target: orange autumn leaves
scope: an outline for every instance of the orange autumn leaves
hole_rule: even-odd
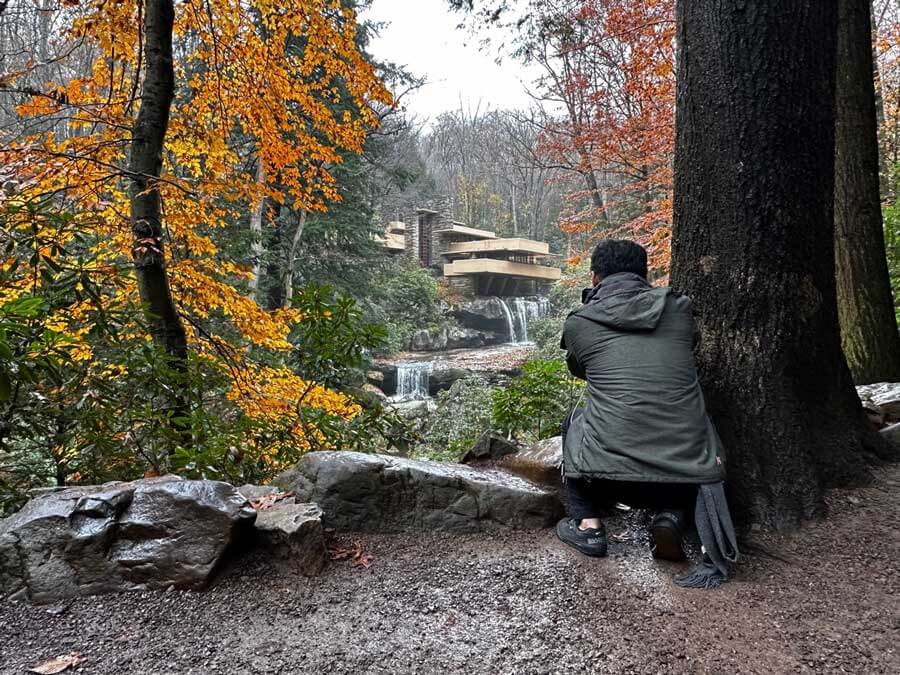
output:
[[[350,420],[360,408],[346,396],[302,380],[285,367],[257,365],[248,354],[258,348],[276,354],[267,362],[285,361],[291,325],[302,318],[290,309],[265,311],[244,290],[251,266],[248,260],[229,259],[219,246],[223,229],[245,222],[254,205],[264,197],[294,209],[320,211],[340,198],[331,171],[346,152],[360,152],[368,132],[378,123],[373,106],[391,104],[390,95],[358,47],[356,14],[334,0],[184,0],[175,4],[176,95],[166,137],[161,182],[169,277],[194,351],[229,374],[233,384],[228,398],[254,419],[290,427],[299,426],[298,402]],[[74,215],[74,225],[90,235],[106,302],[112,307],[137,301],[135,282],[129,266],[131,242],[125,175],[132,122],[139,106],[141,57],[141,5],[134,1],[97,0],[56,10],[68,28],[57,40],[60,50],[78,63],[58,71],[72,74],[59,82],[51,81],[18,107],[29,132],[2,146],[0,160],[18,186],[11,200],[24,202],[49,196]],[[83,355],[88,347],[83,337],[91,312],[75,307],[59,320]],[[24,274],[17,285],[3,290],[9,298],[29,291]],[[264,162],[266,181],[255,181],[255,162]],[[297,427],[296,442],[308,445],[309,429]],[[59,245],[70,244],[72,232],[59,232]]]

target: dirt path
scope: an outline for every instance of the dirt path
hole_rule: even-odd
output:
[[[786,538],[758,537],[756,541],[783,560],[757,554],[746,558],[738,580],[710,593],[675,588],[669,579],[680,565],[657,566],[649,557],[639,514],[628,514],[610,523],[611,556],[603,560],[586,559],[559,543],[551,532],[457,536],[440,534],[367,536],[364,540],[376,561],[369,571],[336,561],[319,579],[308,580],[273,569],[261,556],[244,560],[204,593],[176,591],[79,599],[67,605],[48,608],[14,604],[0,605],[0,673],[19,673],[45,659],[76,650],[85,656],[82,673],[408,673],[454,672],[477,673],[751,673],[817,672],[900,673],[900,466],[882,474],[873,488],[830,495],[831,517]]]

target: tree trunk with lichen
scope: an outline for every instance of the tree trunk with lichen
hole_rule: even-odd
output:
[[[188,350],[185,330],[172,296],[166,268],[159,185],[163,150],[174,91],[174,75],[172,45],[174,10],[172,0],[146,0],[144,16],[144,70],[140,107],[133,126],[129,165],[131,221],[133,244],[132,254],[140,298],[146,309],[148,324],[152,337],[158,346],[165,351],[176,374],[185,372]],[[174,418],[182,418],[189,412],[185,396],[176,392],[173,413]],[[189,434],[180,429],[183,443],[189,443]]]
[[[855,382],[861,384],[900,379],[900,337],[895,316],[885,249],[880,197],[879,163],[870,6],[869,0],[838,0],[839,15],[836,96],[835,173],[835,236],[838,303],[843,349]]]
[[[261,194],[250,218],[252,269],[252,276],[249,282],[249,295],[254,300],[258,300],[258,295],[261,276],[263,259],[266,253],[264,244],[263,225],[266,209],[266,196]],[[260,155],[257,166],[256,181],[261,190],[265,188],[266,177],[265,164],[262,156]]]
[[[672,286],[692,297],[700,338],[695,354],[707,404],[727,451],[728,484],[737,517],[781,529],[823,513],[825,488],[867,480],[868,462],[893,451],[869,428],[841,350],[835,277],[833,201],[834,189],[835,49],[837,14],[834,0],[679,0],[677,7],[678,64]]]

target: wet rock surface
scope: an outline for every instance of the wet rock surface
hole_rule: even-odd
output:
[[[887,424],[892,424],[900,422],[900,383],[878,383],[874,384],[857,386],[857,391],[864,407],[871,417],[875,417],[880,413],[880,422]]]
[[[312,452],[302,458],[296,467],[275,481],[281,486],[290,485],[298,502],[316,502],[322,509],[324,526],[342,531],[394,532],[420,529],[462,531],[492,530],[502,528],[538,528],[551,526],[562,515],[562,506],[557,496],[522,479],[495,471],[474,469],[459,465],[349,452],[328,452]]]
[[[558,436],[540,441],[528,448],[521,450],[515,454],[503,458],[496,464],[500,468],[540,484],[544,485],[557,486],[561,483],[562,445],[562,437]]]
[[[166,587],[197,588],[205,584],[230,545],[250,531],[256,513],[232,485],[213,481],[191,481],[169,476],[131,482],[64,489],[30,500],[19,512],[0,522],[0,596],[45,603],[75,596]]]
[[[240,560],[203,593],[180,590],[77,599],[51,608],[0,602],[0,673],[16,673],[56,655],[79,650],[85,659],[81,671],[94,675],[149,674],[392,673],[897,673],[900,669],[897,632],[900,591],[900,544],[893,523],[900,519],[900,468],[894,466],[869,489],[833,492],[829,498],[831,516],[787,536],[758,535],[735,581],[709,593],[675,588],[670,576],[684,567],[651,560],[642,518],[634,512],[609,518],[610,557],[590,560],[560,543],[550,531],[501,531],[451,536],[438,532],[361,536],[375,560],[369,570],[334,561],[321,576],[310,579],[286,571],[261,552]],[[350,534],[335,543],[348,544]]]
[[[413,334],[407,346],[411,352],[437,352],[449,350],[482,348],[486,346],[503,344],[508,341],[508,336],[504,333],[487,330],[480,330],[456,326],[446,326],[436,329],[420,329]]]
[[[468,463],[478,461],[495,460],[519,452],[518,446],[498,434],[488,431],[481,435],[473,446],[464,455],[461,460],[462,463]]]
[[[316,504],[281,501],[268,508],[258,512],[255,524],[258,543],[271,552],[275,558],[305,576],[314,576],[320,573],[325,566],[327,561],[321,510]]]
[[[900,423],[898,423],[881,429],[879,433],[890,442],[900,448]]]

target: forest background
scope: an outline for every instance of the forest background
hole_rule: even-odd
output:
[[[447,289],[415,263],[385,254],[377,240],[386,222],[439,195],[451,196],[455,218],[474,226],[546,241],[563,260],[565,280],[552,294],[554,313],[537,332],[543,356],[504,394],[534,399],[531,422],[552,418],[572,387],[557,358],[559,319],[572,305],[585,276],[585,256],[600,236],[637,237],[650,251],[655,283],[667,282],[671,244],[675,131],[675,28],[673,0],[561,0],[521,2],[501,13],[493,6],[463,16],[465,27],[493,53],[528,63],[541,74],[529,86],[534,105],[522,110],[497,110],[486,104],[448,111],[427,123],[404,112],[404,99],[424,83],[414,64],[379,63],[367,50],[377,26],[359,20],[366,3],[349,0],[156,1],[0,0],[0,483],[0,507],[13,508],[33,486],[126,479],[169,471],[241,482],[264,481],[311,449],[404,450],[422,446],[433,456],[452,457],[484,429],[495,428],[526,439],[545,434],[547,426],[504,417],[484,383],[470,382],[463,396],[438,402],[454,409],[423,438],[363,390],[370,358],[403,349],[414,329],[436,325]],[[872,4],[882,208],[886,251],[895,295],[900,288],[900,10],[892,0]]]

